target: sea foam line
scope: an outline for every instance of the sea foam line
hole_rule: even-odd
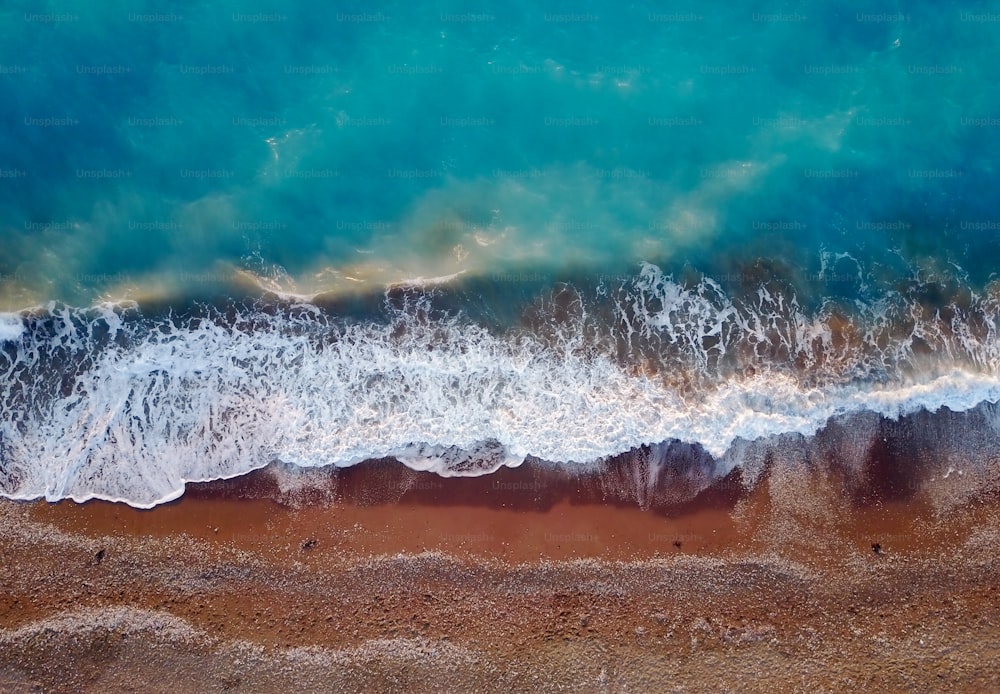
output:
[[[588,463],[641,446],[674,440],[699,444],[719,460],[735,442],[793,433],[810,436],[833,417],[868,410],[893,418],[924,409],[967,410],[982,402],[1000,400],[997,374],[956,367],[924,377],[898,378],[880,385],[858,380],[807,386],[792,370],[778,369],[743,378],[724,378],[686,395],[659,374],[638,373],[605,354],[579,349],[579,335],[569,335],[560,347],[528,335],[498,336],[477,325],[409,310],[399,311],[387,322],[339,324],[314,306],[304,304],[285,314],[247,309],[235,318],[145,319],[130,314],[135,309],[105,305],[86,310],[51,306],[41,315],[22,317],[22,333],[3,344],[0,359],[0,491],[6,497],[86,500],[98,497],[147,508],[180,496],[186,482],[235,477],[278,460],[304,467],[353,465],[371,458],[395,457],[410,467],[446,476],[488,474],[502,466],[518,466],[528,455],[563,464]],[[637,297],[647,331],[715,331],[708,323],[691,324],[692,298],[662,278],[649,275],[639,291],[663,290],[677,297],[660,305],[683,322],[655,314]],[[739,311],[724,302],[722,313],[733,323]]]

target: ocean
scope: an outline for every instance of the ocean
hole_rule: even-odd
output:
[[[706,7],[700,3],[478,4],[252,3],[11,2],[0,13],[0,495],[15,499],[110,499],[145,508],[180,497],[187,482],[231,478],[276,463],[298,468],[345,467],[388,457],[445,476],[484,475],[528,461],[583,470],[632,450],[668,467],[677,448],[711,458],[715,477],[743,467],[748,449],[810,439],[839,422],[936,416],[951,429],[947,466],[980,465],[1000,443],[1000,309],[999,252],[1000,8],[994,2],[890,3],[862,10],[815,2]],[[868,456],[879,428],[859,427],[841,456]],[[928,455],[900,435],[898,457]]]

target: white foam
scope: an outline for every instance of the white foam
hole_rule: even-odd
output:
[[[388,326],[373,323],[336,327],[314,306],[284,316],[253,312],[234,322],[203,320],[192,328],[164,320],[154,325],[122,318],[122,309],[105,305],[84,313],[50,307],[54,324],[41,344],[20,345],[13,362],[0,353],[0,400],[7,413],[0,422],[0,492],[12,498],[111,499],[146,508],[179,496],[186,481],[234,477],[278,459],[298,466],[352,465],[371,458],[394,456],[412,468],[447,475],[485,474],[502,466],[518,466],[527,455],[565,464],[590,462],[640,446],[673,439],[702,444],[713,456],[721,457],[734,442],[789,433],[813,434],[832,417],[868,409],[889,417],[944,407],[959,411],[1000,399],[1000,382],[990,344],[978,355],[989,371],[958,366],[880,385],[846,381],[811,387],[790,371],[773,370],[748,378],[721,379],[686,397],[659,375],[636,374],[607,357],[580,349],[578,334],[555,346],[526,335],[505,339],[471,324],[401,312]],[[790,353],[834,347],[818,320],[803,316],[793,302],[761,292],[757,314],[726,299],[715,284],[707,284],[693,296],[649,267],[631,295],[632,324],[625,326],[684,345],[694,367],[707,370],[714,355],[736,344],[729,337],[707,351],[699,337],[740,333],[751,344],[785,340]],[[47,368],[43,355],[56,349],[89,353],[92,359],[68,391]],[[119,341],[97,348],[94,337],[106,326]],[[660,291],[660,310],[653,310],[641,293]],[[839,353],[839,368],[854,368],[850,360],[870,357]],[[777,305],[786,307],[781,329],[775,333]],[[26,405],[21,388],[39,392]]]
[[[419,277],[404,279],[389,286],[393,287],[403,287],[424,288],[438,285],[451,283],[466,273],[465,269],[460,271],[446,275],[431,277],[429,278]]]
[[[23,322],[20,316],[16,314],[0,314],[0,343],[7,341],[14,341],[20,339],[24,332]]]

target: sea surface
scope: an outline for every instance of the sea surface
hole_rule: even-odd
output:
[[[298,467],[348,466],[383,457],[447,476],[485,474],[530,459],[583,468],[614,455],[681,442],[711,455],[721,475],[741,465],[740,452],[753,442],[812,436],[832,422],[869,413],[892,420],[937,411],[976,412],[954,438],[977,442],[961,459],[973,466],[1000,443],[1000,292],[1000,2],[889,2],[849,8],[833,3],[535,3],[175,2],[7,1],[0,15],[0,495],[21,499],[113,499],[145,508],[180,496],[186,482],[237,476],[277,461]]]

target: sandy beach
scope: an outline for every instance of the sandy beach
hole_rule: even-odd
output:
[[[987,691],[1000,687],[1000,601],[996,591],[1000,533],[996,494],[980,489],[961,501],[928,488],[899,501],[845,495],[843,479],[819,470],[773,471],[747,491],[736,473],[682,503],[642,507],[608,488],[609,471],[575,478],[531,464],[479,478],[443,479],[382,460],[338,472],[314,471],[289,484],[287,471],[264,470],[236,480],[192,485],[180,500],[146,511],[106,502],[9,502],[0,504],[3,533],[0,605],[0,681],[5,691],[810,691]]]

